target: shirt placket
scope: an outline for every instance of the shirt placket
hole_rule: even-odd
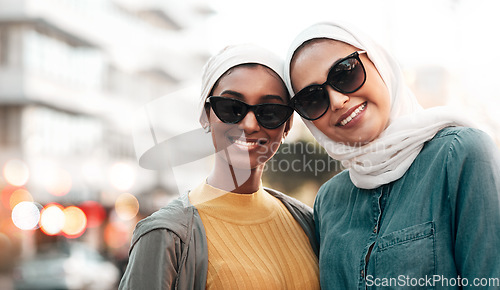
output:
[[[378,236],[380,225],[380,221],[382,214],[381,206],[381,202],[383,195],[383,187],[382,187],[371,195],[372,202],[372,219],[368,222],[367,227],[371,232],[361,259],[360,264],[359,289],[367,289],[366,282],[366,275],[367,266],[370,260],[371,254]]]

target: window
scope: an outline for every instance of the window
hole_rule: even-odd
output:
[[[21,136],[20,124],[22,108],[19,106],[0,106],[0,147],[18,147],[20,144]]]
[[[104,60],[100,51],[91,47],[81,46],[73,46],[61,39],[47,33],[43,33],[32,28],[30,28],[24,31],[24,53],[23,57],[26,68],[31,72],[75,86],[90,88],[100,88],[102,82],[103,64]]]
[[[45,107],[32,107],[25,111],[23,124],[25,135],[23,139],[27,141],[24,145],[27,151],[31,153],[58,156],[64,156],[83,155],[88,154],[101,145],[102,130],[100,121],[90,116],[68,113]]]

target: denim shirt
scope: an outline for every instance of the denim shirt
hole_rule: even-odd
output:
[[[320,247],[320,280],[322,289],[378,289],[400,288],[451,289],[476,283],[486,284],[493,288],[499,288],[500,270],[500,152],[489,137],[479,130],[468,128],[446,128],[437,133],[433,139],[427,142],[409,169],[400,179],[375,189],[367,190],[355,187],[349,178],[347,169],[325,183],[319,190],[314,207],[314,215]]]

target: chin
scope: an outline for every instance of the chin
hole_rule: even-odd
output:
[[[255,156],[248,156],[234,155],[230,157],[230,162],[228,162],[233,168],[241,170],[252,170],[265,165],[268,159],[270,159],[270,158],[266,156],[262,156],[255,158],[253,157]]]

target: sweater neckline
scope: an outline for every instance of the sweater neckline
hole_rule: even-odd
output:
[[[200,213],[210,216],[214,218],[237,224],[259,223],[264,222],[273,217],[277,207],[279,205],[279,201],[264,190],[261,184],[257,191],[249,194],[242,194],[230,192],[214,187],[204,182],[198,186],[189,193],[189,201],[197,208]]]

